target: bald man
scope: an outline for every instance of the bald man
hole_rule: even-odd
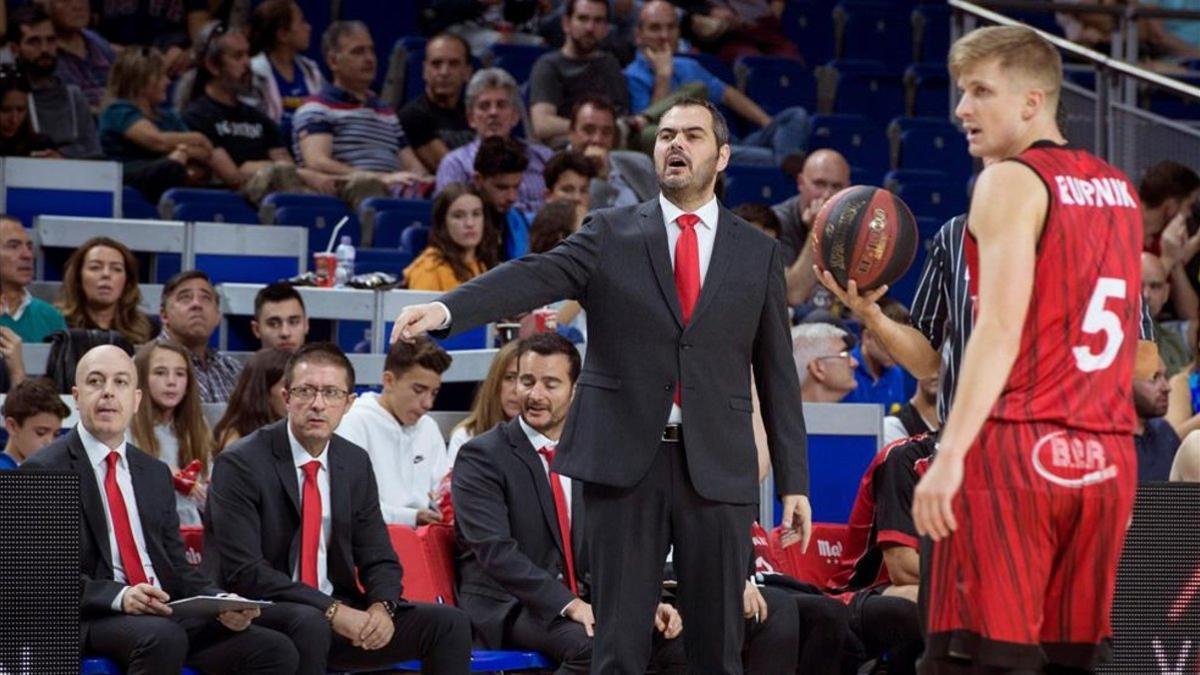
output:
[[[105,345],[89,350],[78,363],[73,391],[80,421],[70,433],[38,451],[21,469],[71,470],[80,475],[81,541],[81,651],[115,660],[127,675],[180,673],[185,664],[203,672],[229,672],[280,675],[297,671],[299,657],[290,640],[280,633],[251,624],[259,610],[230,611],[208,618],[174,619],[169,601],[200,595],[214,595],[224,592],[187,562],[179,532],[171,474],[167,465],[126,443],[126,432],[142,398],[133,359],[117,346]]]
[[[1163,325],[1160,321],[1160,316],[1172,290],[1168,271],[1160,258],[1152,253],[1143,252],[1141,258],[1142,282],[1142,295],[1153,321],[1153,339],[1166,366],[1166,374],[1168,378],[1183,370],[1191,363],[1193,356],[1179,331]]]
[[[788,303],[794,307],[808,301],[818,281],[811,271],[813,261],[811,248],[808,244],[808,236],[812,222],[820,208],[829,197],[850,185],[850,165],[840,153],[831,149],[820,149],[809,154],[796,178],[798,195],[771,207],[781,223],[780,241],[782,257],[787,270]]]

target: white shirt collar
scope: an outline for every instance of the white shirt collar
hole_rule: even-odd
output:
[[[319,456],[313,457],[300,443],[293,433],[289,421],[285,423],[287,431],[290,447],[295,467],[300,469],[309,462],[315,460],[321,464],[321,468],[328,472],[328,454],[329,444],[328,440]]]
[[[0,315],[6,314],[10,316],[14,321],[19,320],[25,310],[32,302],[32,295],[26,287],[21,301],[15,309],[7,307],[7,302],[0,295]]]
[[[557,446],[559,442],[550,439],[526,423],[522,416],[518,416],[518,420],[521,428],[532,445],[536,452],[548,446]]]
[[[715,194],[711,199],[694,212],[700,219],[700,225],[715,231],[719,215],[719,207]],[[673,228],[678,217],[686,212],[671,202],[660,191],[659,200],[663,213],[664,224]]]
[[[77,423],[76,428],[91,465],[95,468],[105,463],[110,453],[114,451],[118,453],[122,460],[127,463],[127,442],[123,439],[120,445],[115,450],[106,445],[87,430],[82,423]]]

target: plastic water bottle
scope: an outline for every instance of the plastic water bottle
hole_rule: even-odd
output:
[[[350,235],[343,235],[335,252],[337,261],[336,272],[336,285],[340,287],[345,286],[354,274],[356,251],[351,239]]]

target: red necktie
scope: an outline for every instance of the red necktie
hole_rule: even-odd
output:
[[[701,220],[696,214],[684,213],[675,220],[681,231],[675,247],[675,257],[674,278],[681,309],[683,322],[685,327],[689,322],[701,289],[698,243],[695,227]],[[675,404],[681,406],[681,382],[676,387],[674,398]]]
[[[300,578],[301,582],[319,590],[317,564],[319,541],[322,524],[322,508],[321,497],[317,479],[317,475],[321,465],[319,461],[313,460],[301,466],[305,474],[303,487]]]
[[[117,479],[117,470],[120,454],[113,450],[107,457],[108,470],[105,479],[105,491],[119,554],[125,574],[127,585],[132,586],[148,582],[133,534],[124,497],[119,487]]]
[[[562,484],[557,473],[549,471],[549,478],[562,540],[567,572],[567,585],[574,594],[578,595],[572,546],[570,517]],[[556,446],[545,446],[537,452],[545,457],[548,464],[552,464],[556,451]]]

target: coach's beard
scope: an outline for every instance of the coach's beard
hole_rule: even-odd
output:
[[[689,202],[698,197],[712,192],[715,185],[716,159],[712,161],[689,171],[673,173],[667,173],[667,166],[659,173],[658,180],[661,191],[666,198],[677,205]]]

